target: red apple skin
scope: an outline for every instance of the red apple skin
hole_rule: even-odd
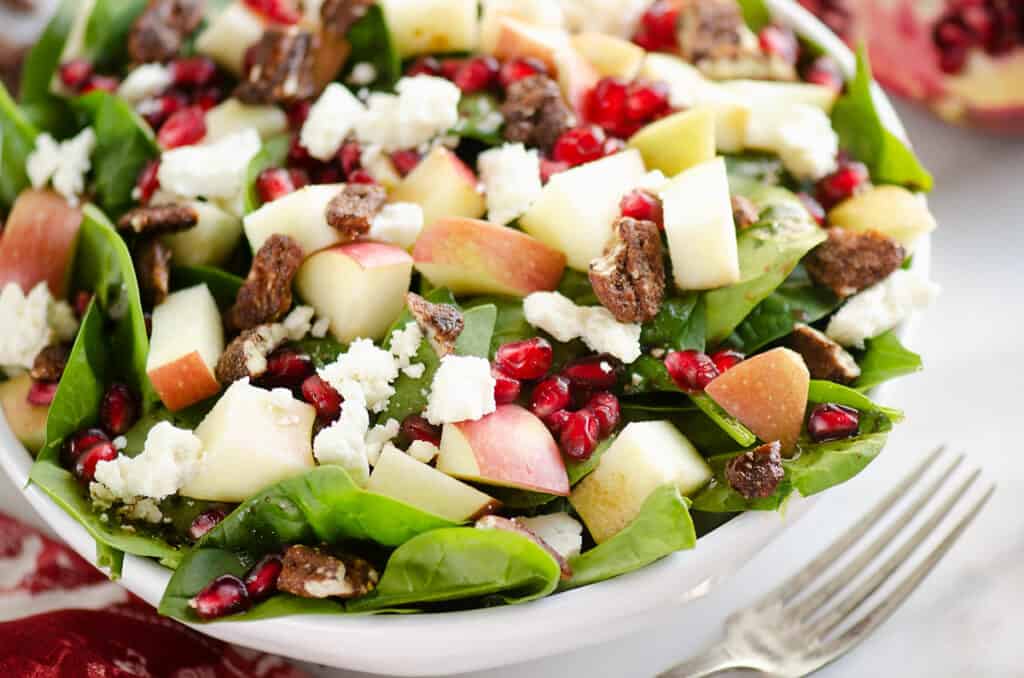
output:
[[[412,263],[412,258],[406,251],[392,245],[375,242],[359,242],[338,246],[334,249],[356,261],[362,268],[367,269],[386,266]]]
[[[433,284],[446,286],[457,294],[487,293],[517,296],[524,296],[537,291],[550,291],[556,289],[564,272],[567,260],[564,254],[517,230],[474,219],[458,218],[443,218],[428,226],[420,235],[413,250],[413,258],[417,267]]]
[[[203,360],[198,351],[193,351],[166,365],[151,370],[147,373],[154,388],[164,404],[170,411],[177,411],[217,394],[220,390],[220,386],[210,369]]]
[[[13,205],[0,242],[0,288],[11,282],[17,283],[26,294],[40,282],[46,282],[52,295],[58,299],[65,298],[82,217],[81,210],[68,204],[64,198],[53,191],[30,189],[20,194]]]
[[[33,381],[27,373],[0,383],[0,404],[8,425],[17,438],[28,450],[34,454],[41,450],[45,442],[46,422],[50,406],[34,405],[27,400]]]

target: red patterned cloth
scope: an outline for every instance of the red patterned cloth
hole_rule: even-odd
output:
[[[4,678],[305,678],[305,674],[279,658],[237,648],[206,637],[170,619],[159,616],[151,607],[121,588],[64,545],[7,516],[0,514],[0,675]]]

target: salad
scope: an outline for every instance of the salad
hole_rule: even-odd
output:
[[[183,620],[250,619],[300,613],[433,612],[527,601],[631,572],[679,550],[699,548],[700,537],[743,511],[782,510],[791,496],[815,494],[853,477],[878,454],[901,412],[874,403],[866,393],[884,381],[919,370],[921,359],[901,345],[893,329],[937,292],[910,264],[915,246],[936,225],[923,198],[932,180],[903,141],[885,129],[871,97],[872,77],[864,55],[848,83],[832,59],[774,22],[760,1],[402,0],[65,0],[26,61],[17,100],[0,89],[0,207],[6,219],[0,246],[0,399],[9,427],[36,456],[30,479],[96,538],[98,561],[117,577],[125,553],[154,558],[174,571],[159,609]]]

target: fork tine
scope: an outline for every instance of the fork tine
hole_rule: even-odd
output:
[[[880,588],[891,576],[934,531],[980,476],[980,470],[975,470],[930,516],[883,564],[851,593],[819,619],[811,623],[809,632],[819,637],[825,635],[862,604],[869,596]],[[880,538],[866,550],[871,554],[869,562],[893,540]],[[913,507],[894,522],[897,532],[913,518]],[[844,571],[834,579],[842,579],[841,589],[860,571],[856,570],[852,572]]]
[[[866,613],[864,617],[850,628],[827,644],[818,654],[823,666],[844,653],[869,636],[874,629],[887,620],[941,560],[974,520],[988,502],[995,490],[995,485],[989,485],[987,491],[971,505],[967,512],[937,546],[931,552],[899,585],[895,590],[874,608]]]
[[[905,509],[901,516],[892,520],[885,530],[871,544],[863,550],[837,574],[833,576],[818,589],[794,606],[791,613],[795,619],[803,620],[830,600],[853,581],[856,576],[861,572],[890,544],[912,518],[920,513],[950,478],[964,460],[963,455],[958,455],[951,465],[923,490],[913,504]]]
[[[800,571],[766,596],[756,607],[775,605],[779,602],[787,602],[804,590],[811,583],[819,577],[822,572],[860,539],[920,478],[925,469],[942,455],[946,448],[942,444],[927,455],[879,502],[860,520],[835,541],[820,555]]]

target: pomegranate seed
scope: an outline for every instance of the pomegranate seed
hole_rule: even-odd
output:
[[[64,442],[63,449],[65,464],[69,467],[73,468],[82,454],[97,444],[110,441],[105,432],[98,428],[90,428],[81,430],[73,434]]]
[[[289,147],[288,156],[289,164],[307,164],[313,162],[313,160],[307,149],[301,143],[299,135],[293,137]]]
[[[670,352],[665,359],[665,365],[672,379],[681,390],[689,392],[700,392],[718,376],[719,372],[715,364],[709,356],[698,351],[689,350]]]
[[[303,381],[301,388],[303,399],[314,406],[318,416],[325,422],[333,422],[341,415],[342,397],[333,387],[319,376],[314,374]]]
[[[136,183],[136,188],[138,192],[138,201],[143,204],[147,204],[150,200],[160,185],[158,176],[160,165],[159,160],[154,159],[147,162],[138,176]]]
[[[419,164],[421,157],[417,151],[413,150],[401,150],[393,152],[390,156],[393,164],[401,176],[406,176]]]
[[[104,91],[110,93],[116,92],[120,84],[119,79],[115,77],[99,75],[92,75],[82,89],[81,94],[87,94],[96,91]]]
[[[711,359],[720,374],[725,372],[737,365],[745,359],[744,354],[731,349],[722,349],[711,355]]]
[[[411,442],[420,441],[424,441],[429,442],[435,445],[440,445],[442,434],[442,429],[438,426],[431,424],[423,417],[417,414],[413,414],[406,417],[401,426],[401,432],[403,436]]]
[[[256,189],[263,203],[270,203],[295,191],[296,187],[293,181],[291,171],[280,168],[269,168],[262,171],[258,176],[256,182]]]
[[[347,178],[349,182],[357,184],[368,184],[372,185],[377,183],[376,179],[366,170],[360,168],[349,174]],[[320,183],[330,183],[321,181]]]
[[[765,54],[776,56],[786,63],[795,64],[798,60],[800,48],[798,40],[793,30],[787,27],[772,24],[765,27],[761,30],[758,36],[761,49]]]
[[[122,383],[114,383],[107,390],[101,402],[99,415],[102,428],[112,436],[123,435],[129,431],[139,417],[139,403],[137,398],[128,386]]]
[[[960,13],[960,19],[975,41],[987,47],[996,38],[998,31],[992,14],[987,7],[976,5],[967,5]]]
[[[224,92],[218,87],[206,87],[197,93],[194,101],[195,105],[204,111],[208,111],[220,104],[224,99]]]
[[[804,192],[799,192],[796,196],[804,206],[808,212],[818,225],[824,225],[826,218],[826,213],[823,207],[815,198]]]
[[[620,212],[623,217],[629,217],[634,219],[654,222],[660,229],[664,229],[663,209],[660,199],[649,191],[642,189],[635,189],[624,196],[620,202]]]
[[[556,141],[552,149],[552,158],[557,161],[565,162],[571,167],[581,165],[604,157],[604,144],[606,137],[604,132],[600,127],[592,126],[577,127],[564,132]]]
[[[662,82],[635,81],[629,86],[625,106],[625,117],[636,123],[643,124],[659,117],[669,108],[669,94],[667,85]],[[618,135],[625,137],[632,133]]]
[[[611,434],[617,426],[621,417],[621,408],[618,398],[613,394],[609,392],[601,392],[594,395],[590,400],[585,408],[593,411],[598,420],[600,427],[599,434],[601,438],[605,438]]]
[[[585,100],[585,116],[588,121],[599,126],[604,130],[613,132],[620,128],[626,116],[627,99],[629,92],[628,84],[621,79],[610,77],[603,77],[587,94]]]
[[[449,58],[440,62],[439,71],[438,75],[449,80],[453,80],[465,62],[464,59]]]
[[[579,461],[587,460],[593,453],[596,448],[600,431],[600,423],[597,415],[591,410],[585,408],[570,414],[561,428],[560,434],[561,450],[572,459]]]
[[[104,441],[95,444],[82,452],[75,462],[74,473],[80,479],[86,482],[90,482],[94,479],[96,467],[100,461],[110,461],[114,459],[118,456],[118,451],[114,446],[112,442]]]
[[[550,160],[546,158],[542,158],[540,161],[540,168],[542,183],[545,184],[549,181],[552,176],[561,172],[568,170],[570,166],[568,162]]]
[[[500,63],[492,56],[477,56],[466,61],[461,65],[452,79],[455,85],[464,93],[474,93],[488,89],[497,81],[500,68]]]
[[[491,373],[495,380],[495,387],[494,392],[496,404],[506,404],[511,403],[517,400],[521,391],[521,384],[519,380],[505,374],[498,368],[492,367]]]
[[[418,59],[413,62],[406,71],[405,75],[409,77],[414,77],[420,75],[438,76],[441,75],[441,64],[435,57],[427,56]]]
[[[174,114],[162,125],[157,135],[158,142],[165,150],[194,144],[198,142],[206,135],[205,113],[200,107],[189,107]]]
[[[812,60],[803,70],[802,74],[804,81],[831,88],[838,93],[844,89],[844,78],[838,63],[832,57],[825,55]]]
[[[170,72],[174,85],[192,87],[201,87],[209,84],[216,75],[217,70],[213,61],[207,57],[196,56],[177,59],[170,64]]]
[[[821,179],[817,185],[817,199],[827,210],[842,202],[869,186],[870,178],[868,168],[861,162],[846,162],[841,164],[837,170]]]
[[[559,436],[572,413],[573,412],[563,409],[553,413],[544,419],[546,424],[554,436]]]
[[[211,509],[196,516],[190,525],[189,530],[190,537],[194,540],[198,540],[224,520],[226,516],[222,510],[218,509]]]
[[[73,306],[76,317],[80,319],[85,315],[94,295],[90,292],[82,290],[76,293],[74,297]]]
[[[232,575],[221,575],[202,590],[190,600],[189,605],[201,619],[210,620],[245,611],[251,607],[251,602],[248,596],[246,585],[239,578]]]
[[[955,75],[963,71],[966,66],[968,54],[967,48],[959,45],[952,45],[942,49],[940,53],[939,65],[941,70],[946,74]]]
[[[316,184],[333,184],[341,182],[344,178],[341,169],[333,165],[327,165],[321,167],[315,171],[314,175]]]
[[[137,110],[153,129],[158,129],[168,118],[187,107],[188,103],[187,99],[181,92],[172,92],[153,98],[147,99],[138,105]]]
[[[570,381],[564,377],[557,376],[543,380],[537,384],[532,393],[530,409],[539,418],[544,419],[558,411],[566,409],[571,404]]]
[[[26,397],[27,402],[33,405],[40,406],[47,406],[51,404],[58,387],[58,382],[52,381],[42,381],[34,380],[31,385]]]
[[[301,129],[308,117],[312,104],[311,100],[302,100],[291,105],[286,112],[289,125],[292,130],[297,131]]]
[[[298,387],[310,376],[314,374],[315,368],[312,362],[308,357],[290,349],[279,349],[270,355],[267,360],[267,369],[261,380],[265,384],[272,387],[294,388]]]
[[[678,3],[668,0],[657,0],[642,15],[639,29],[634,37],[634,42],[650,51],[671,51],[678,47],[677,24],[679,13]]]
[[[579,359],[564,368],[560,374],[565,377],[575,386],[592,389],[607,389],[613,387],[618,382],[618,362],[613,358],[606,355],[595,355]]]
[[[812,411],[809,417],[807,425],[809,435],[814,441],[819,442],[843,439],[856,435],[859,429],[859,412],[852,408],[836,404],[818,404]]]
[[[59,76],[62,84],[71,90],[78,91],[84,87],[93,74],[93,67],[89,62],[82,59],[77,59],[62,64],[59,69]]]
[[[301,20],[302,15],[295,3],[290,0],[244,0],[244,4],[252,11],[262,15],[269,20],[277,23],[286,24],[296,24]]]
[[[505,344],[498,348],[495,357],[495,365],[505,374],[519,380],[533,380],[542,377],[550,370],[553,359],[553,350],[551,344],[543,338],[537,337]]]
[[[258,602],[268,597],[276,590],[278,578],[283,568],[282,558],[278,555],[274,554],[263,557],[247,574],[244,582],[249,599],[254,602]]]
[[[338,153],[338,158],[341,164],[341,167],[346,177],[361,167],[361,156],[362,152],[360,144],[354,141],[348,141],[343,144]]]
[[[531,76],[541,74],[547,74],[548,70],[546,65],[541,61],[535,58],[530,57],[513,59],[506,62],[502,65],[499,74],[499,83],[503,88],[507,88],[513,83]]]

